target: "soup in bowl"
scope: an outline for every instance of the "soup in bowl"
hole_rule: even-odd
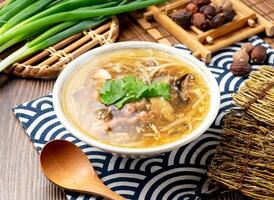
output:
[[[218,111],[220,98],[217,84],[214,78],[205,65],[192,56],[172,47],[148,42],[123,42],[97,48],[81,56],[71,63],[67,67],[60,75],[55,85],[53,94],[54,106],[58,117],[62,123],[72,134],[91,145],[112,153],[130,156],[149,156],[169,151],[192,141],[203,133],[211,124],[215,118]]]

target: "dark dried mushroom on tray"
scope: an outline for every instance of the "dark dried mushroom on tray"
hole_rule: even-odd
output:
[[[211,3],[210,0],[192,0],[191,2],[199,6],[206,5]]]
[[[193,0],[189,3],[188,3],[184,9],[176,10],[173,11],[170,15],[171,19],[179,25],[183,27],[184,28],[190,27],[192,24],[202,31],[205,31],[211,28],[216,28],[226,23],[231,22],[234,18],[236,14],[236,13],[233,9],[232,3],[228,0],[224,0],[218,5],[213,4],[210,0]]]
[[[216,14],[216,10],[214,6],[210,5],[204,5],[206,6],[202,6],[200,9],[200,12],[205,15],[206,18],[209,19],[213,18]]]
[[[189,3],[188,5],[187,3],[186,10],[187,11],[193,14],[197,12],[199,9],[199,7],[195,4],[193,3]]]
[[[195,13],[192,18],[191,22],[198,28],[202,30],[206,30],[208,27],[208,22],[205,15],[201,13]]]
[[[186,11],[182,9],[178,10],[177,10],[173,12],[172,12],[170,16],[172,20],[176,22],[177,24],[181,26],[186,27],[191,25],[191,21],[192,15],[191,13]]]
[[[224,24],[226,20],[226,19],[223,13],[221,13],[217,14],[217,15],[213,17],[213,19],[209,21],[209,25],[211,28],[215,28],[220,26]]]
[[[235,16],[236,14],[237,13],[233,10],[226,10],[222,12],[225,18],[225,22],[231,22]]]

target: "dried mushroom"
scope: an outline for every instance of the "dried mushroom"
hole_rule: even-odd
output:
[[[111,111],[106,109],[99,109],[97,112],[97,119],[105,122],[110,121],[112,118],[113,117]]]
[[[260,64],[265,62],[267,56],[267,52],[265,47],[263,46],[255,46],[251,52],[251,58],[254,63]]]
[[[194,80],[194,76],[190,74],[186,74],[176,80],[173,85],[173,87],[179,94],[181,98],[181,99],[184,103],[188,102],[190,97],[189,98],[188,88],[188,84],[192,81]]]
[[[220,26],[224,24],[226,20],[225,15],[224,17],[223,13],[221,13],[217,14],[210,22],[209,20],[209,25],[211,28],[215,28]]]
[[[191,13],[188,12],[182,9],[178,10],[176,10],[170,14],[171,19],[179,25],[185,27],[190,26],[191,24],[191,20],[192,16]]]
[[[191,25],[193,25],[199,29],[203,31],[206,31],[211,28],[215,28],[223,25],[224,24],[233,20],[236,14],[236,13],[233,9],[232,3],[228,0],[224,0],[218,5],[213,4],[210,0],[192,0],[188,3],[187,3],[184,9],[176,10],[170,15],[173,21],[174,21],[179,25],[183,27],[187,27]]]
[[[237,13],[233,10],[225,10],[224,9],[223,14],[226,20],[224,21],[227,22],[231,22],[235,16],[236,14]]]
[[[235,62],[241,61],[239,62],[244,62],[248,63],[249,61],[249,56],[245,49],[241,49],[243,48],[240,49],[234,53],[233,57],[233,61],[237,61]]]
[[[194,26],[195,25],[198,28],[202,30],[207,30],[208,28],[208,23],[205,15],[201,13],[195,13],[192,18],[192,22]]]
[[[200,12],[204,14],[206,17],[206,18],[211,19],[216,15],[216,10],[214,6],[210,5],[204,5],[206,6],[202,6],[200,9]]]
[[[248,54],[253,50],[254,46],[250,43],[244,43],[241,48],[242,49],[244,49]]]
[[[250,64],[244,61],[235,61],[231,64],[230,69],[230,70],[234,75],[239,76],[246,75],[250,73],[252,69],[251,68]]]
[[[199,6],[206,5],[207,5],[211,3],[210,0],[192,0],[191,2]]]
[[[196,4],[192,3],[188,3],[186,6],[186,11],[187,11],[193,14],[197,12],[199,9],[199,8]]]

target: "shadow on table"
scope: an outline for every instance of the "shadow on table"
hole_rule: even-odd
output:
[[[6,84],[10,81],[13,80],[11,79],[13,78],[8,75],[4,74],[0,74],[0,89]]]

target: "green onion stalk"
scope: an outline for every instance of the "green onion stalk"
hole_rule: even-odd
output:
[[[55,34],[80,22],[82,20],[77,20],[79,21],[69,21],[58,24],[47,31],[46,31],[40,36],[31,43],[39,43],[39,42],[44,40]],[[17,43],[26,39],[31,35],[27,34],[30,32],[26,32],[25,34],[17,34],[19,35],[14,37],[10,40],[9,40],[2,45],[0,47],[0,53]],[[101,4],[89,7],[91,9],[97,9],[112,6],[117,5],[117,3],[115,2],[108,2],[110,3]],[[84,8],[82,9],[86,9],[88,8]]]
[[[16,62],[17,62],[30,55],[57,43],[62,40],[70,36],[89,28],[93,28],[99,25],[105,21],[111,16],[122,13],[144,8],[148,6],[165,2],[167,0],[139,0],[135,1],[121,0],[114,1],[106,0],[93,0],[93,5],[89,4],[90,5],[85,4],[90,1],[82,0],[70,0],[66,1],[61,1],[48,8],[48,9],[31,17],[24,21],[20,22],[14,27],[9,30],[10,26],[5,26],[8,30],[1,34],[0,35],[0,52],[12,45],[25,40],[34,36],[39,32],[44,31],[44,33],[32,40],[0,62],[0,71],[4,70],[7,67]],[[74,2],[82,2],[82,4],[77,6]]]
[[[4,12],[8,9],[6,7],[10,4],[14,2],[16,0],[4,0],[6,1],[2,1],[0,4],[0,10],[1,14],[3,13],[2,9],[3,11],[3,7],[4,9],[5,7]]]
[[[19,24],[17,27],[10,30],[0,35],[0,45],[1,45],[17,35],[27,34],[27,33],[32,31],[36,31],[40,29],[45,29],[55,24],[65,21],[72,21],[85,19],[100,16],[105,16],[104,11],[109,9],[113,12],[109,12],[105,14],[109,15],[118,14],[114,12],[116,11],[116,9],[121,7],[113,7],[115,6],[108,8],[96,9],[92,6],[88,7],[85,7],[81,8],[71,11],[63,12],[55,14],[50,15],[45,17],[36,19],[38,17],[35,17],[34,21],[27,22],[23,22],[23,24]],[[158,0],[151,0],[154,1],[160,1]],[[126,5],[124,6],[128,6],[130,5]],[[74,16],[69,16],[72,15]]]
[[[47,16],[59,13],[70,11],[79,8],[83,7],[96,5],[109,2],[109,0],[95,0],[91,1],[83,0],[68,0],[66,1],[62,1],[58,3],[53,5],[47,9],[33,16],[18,24],[17,26],[13,27],[13,26],[10,21],[12,20],[17,21],[19,17],[15,15],[13,18],[6,22],[4,26],[0,28],[0,33],[3,33],[9,31],[15,30],[29,23]],[[39,8],[37,6],[33,4],[28,8],[34,11],[35,11]],[[27,8],[26,8],[22,10],[22,14],[28,15],[27,10]],[[38,1],[41,5],[43,2]],[[49,0],[45,0],[43,1],[47,1]]]
[[[4,32],[14,26],[28,18],[41,11],[46,6],[55,0],[38,0],[38,1],[30,5],[26,8],[21,11],[9,19],[0,29],[0,33]]]
[[[18,0],[8,5],[7,7],[11,7],[4,12],[2,14],[0,17],[0,26],[2,26],[4,24],[11,18],[15,15],[22,10],[35,2],[35,0]]]

